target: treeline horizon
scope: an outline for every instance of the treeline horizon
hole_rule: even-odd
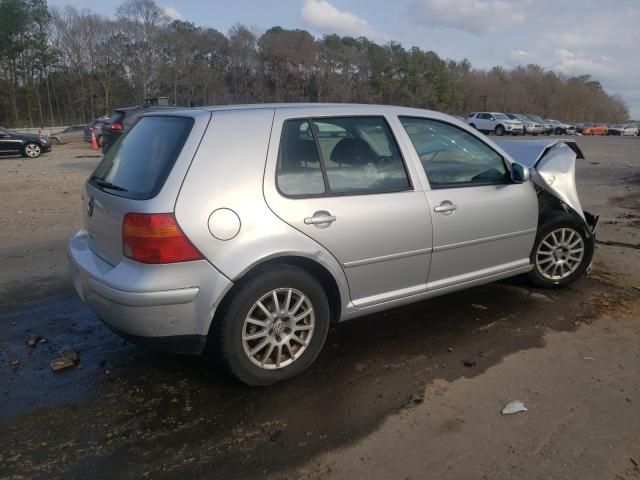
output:
[[[390,104],[424,108],[465,116],[472,111],[492,111],[533,113],[570,122],[584,121],[619,122],[629,121],[629,109],[620,97],[608,94],[600,83],[589,75],[565,76],[532,64],[507,69],[499,66],[488,69],[474,68],[466,58],[460,61],[442,58],[434,51],[412,47],[407,49],[395,41],[380,45],[364,37],[325,35],[319,40],[304,30],[273,27],[260,34],[241,24],[234,25],[226,35],[213,28],[197,26],[190,22],[169,19],[153,0],[125,0],[111,18],[86,9],[80,11],[72,7],[49,9],[45,0],[0,0],[0,125],[11,127],[40,127],[87,122],[97,117],[110,114],[115,108],[142,104],[145,98],[167,95],[174,104],[188,106],[275,102],[344,102]]]

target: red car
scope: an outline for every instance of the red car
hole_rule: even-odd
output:
[[[592,124],[583,126],[580,132],[584,135],[601,135],[603,136],[608,134],[608,126],[604,124]]]

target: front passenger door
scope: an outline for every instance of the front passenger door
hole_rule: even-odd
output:
[[[424,118],[402,117],[401,121],[415,147],[430,185],[426,193],[432,217],[433,233],[433,250],[427,288],[434,290],[520,269],[530,264],[529,256],[536,236],[538,213],[537,195],[531,182],[519,184],[511,182],[506,162],[498,152],[474,135],[456,126],[440,121]]]

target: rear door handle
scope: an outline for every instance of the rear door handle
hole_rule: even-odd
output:
[[[457,206],[451,202],[449,201],[444,201],[438,206],[434,207],[434,211],[438,213],[441,213],[449,215],[455,211],[456,209],[457,211]]]
[[[332,223],[336,221],[336,217],[328,212],[326,211],[316,211],[312,217],[308,217],[303,220],[306,225],[314,225],[318,228],[325,228],[329,227]]]

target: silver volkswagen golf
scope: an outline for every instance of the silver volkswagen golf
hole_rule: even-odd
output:
[[[84,228],[71,238],[68,249],[75,290],[105,324],[128,339],[168,351],[195,354],[213,350],[240,381],[253,385],[265,385],[293,377],[307,368],[317,357],[333,323],[523,273],[540,287],[567,286],[590,267],[597,218],[581,210],[575,184],[575,160],[584,157],[575,143],[553,140],[495,143],[462,122],[443,114],[419,109],[364,105],[282,104],[179,110],[145,115],[112,147],[87,181],[83,196]]]

